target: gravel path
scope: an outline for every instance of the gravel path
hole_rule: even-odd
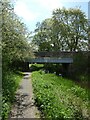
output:
[[[16,98],[14,105],[12,107],[11,112],[9,118],[9,119],[14,118],[40,118],[40,113],[36,106],[35,107],[33,96],[32,83],[30,77],[31,73],[29,72],[25,72],[24,75],[25,73],[23,80],[22,80],[20,85],[18,91],[17,91],[15,96]]]

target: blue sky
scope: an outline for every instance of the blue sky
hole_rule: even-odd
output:
[[[16,0],[16,2],[14,8],[15,13],[19,16],[26,25],[28,27],[29,31],[34,31],[37,22],[42,22],[44,19],[49,18],[51,17],[52,13],[53,10],[57,8],[61,8],[63,7],[68,8],[72,8],[78,6],[78,7],[80,6],[82,11],[85,12],[86,16],[88,16],[88,1],[90,0]]]

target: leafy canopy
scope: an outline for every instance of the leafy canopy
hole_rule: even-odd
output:
[[[37,24],[34,37],[33,38],[33,42],[37,45],[39,49],[37,50],[42,51],[75,51],[88,50],[88,39],[87,41],[88,36],[87,32],[88,28],[88,23],[86,18],[85,13],[84,13],[78,8],[69,8],[71,9],[61,8],[63,9],[58,9],[54,10],[52,14],[52,18],[46,19],[40,23]]]

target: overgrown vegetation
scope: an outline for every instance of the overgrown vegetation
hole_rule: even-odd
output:
[[[2,0],[1,2],[0,0],[0,5],[2,13],[1,11],[0,16],[0,20],[2,24],[1,26],[2,38],[2,43],[0,44],[2,47],[2,120],[5,120],[8,116],[8,114],[10,110],[11,103],[12,103],[14,99],[15,91],[16,91],[19,84],[20,80],[22,77],[22,75],[18,74],[16,74],[16,71],[21,70],[24,62],[26,58],[32,54],[30,44],[28,42],[28,34],[29,34],[27,29],[24,23],[22,23],[18,16],[14,13],[14,7],[12,3],[10,1],[12,0],[5,1],[7,0]],[[1,96],[0,98],[1,100]]]
[[[2,74],[6,76],[3,76],[2,88],[3,92],[2,90],[3,95],[2,104],[2,120],[9,118],[8,117],[9,111],[10,113],[10,108],[14,100],[15,94],[16,91],[19,85],[20,81],[22,78],[23,74],[12,72],[8,71],[10,72],[4,73]]]
[[[89,120],[90,116],[90,95],[89,95],[87,90],[82,88],[78,86],[72,81],[71,80],[56,76],[55,74],[45,74],[45,72],[40,70],[40,71],[32,73],[32,77],[34,90],[35,98],[36,103],[44,115],[45,118],[50,118],[54,119],[56,118],[61,119],[65,119],[70,118],[74,120],[79,119],[77,120],[82,120],[86,119]]]
[[[78,82],[83,85],[83,86],[88,87],[88,86],[90,83],[89,75],[90,77],[89,72],[89,68],[88,64],[89,66],[89,61],[88,57],[90,53],[88,52],[79,52],[78,54],[77,52],[75,56],[74,54],[73,61],[74,61],[70,68],[70,76],[72,80],[73,78],[73,80]]]

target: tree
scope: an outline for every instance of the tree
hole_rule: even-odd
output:
[[[28,32],[26,27],[24,23],[23,24],[14,12],[14,9],[11,3],[10,2],[6,2],[3,0],[2,3],[2,53],[3,63],[3,67],[6,68],[6,66],[10,66],[10,64],[11,64],[15,61],[24,61],[26,57],[31,56],[32,51],[31,50],[30,45],[28,43],[26,35],[27,33]]]
[[[38,22],[36,26],[37,28],[35,30],[35,34],[33,38],[33,42],[39,47],[39,51],[51,51],[52,49],[52,38],[51,34],[52,30],[52,22],[53,22],[51,18],[50,19],[46,19],[41,23]]]
[[[85,14],[78,8],[68,9],[62,8],[64,9],[57,9],[53,11],[52,18],[44,20],[41,24],[38,24],[39,26],[37,30],[35,33],[33,41],[39,46],[39,50],[52,51],[75,51],[88,50],[87,33],[88,24],[87,21]]]
[[[2,117],[3,120],[9,119],[8,118],[8,116],[10,112],[11,104],[14,98],[15,94],[15,92],[19,84],[19,78],[18,80],[19,73],[17,76],[15,70],[21,70],[22,66],[24,69],[24,63],[25,59],[29,56],[30,58],[32,54],[32,50],[29,43],[28,42],[28,37],[27,35],[28,31],[24,23],[22,23],[20,19],[18,17],[14,12],[14,9],[12,3],[8,0],[2,0],[2,3],[0,0],[0,9],[3,9],[0,12],[0,23],[2,23],[2,25],[0,25],[0,33],[2,33],[2,43],[0,45],[0,51],[2,46],[2,80],[2,90],[0,89],[1,94],[2,92],[2,97],[0,93],[0,102],[2,102],[2,109],[0,114],[0,118]],[[1,40],[1,35],[0,38]],[[1,63],[1,58],[0,61]]]

